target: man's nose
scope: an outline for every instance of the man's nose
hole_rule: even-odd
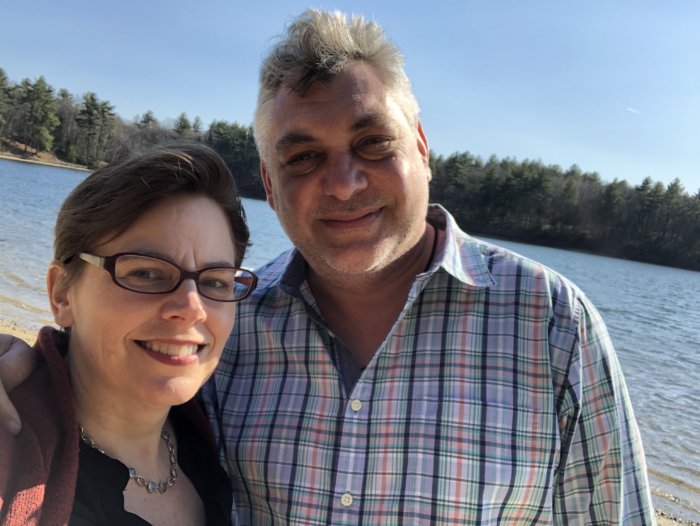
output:
[[[357,193],[367,188],[368,184],[367,174],[364,169],[360,160],[355,158],[351,152],[339,152],[329,156],[329,160],[327,164],[324,185],[324,190],[327,195],[332,196],[344,201],[350,199]]]

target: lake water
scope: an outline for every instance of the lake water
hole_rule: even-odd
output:
[[[700,323],[700,273],[506,241],[489,240],[545,264],[569,277],[585,291],[602,313],[615,344],[642,433],[656,506],[677,516],[700,521]],[[59,206],[68,193],[86,176],[85,172],[0,160],[0,321],[16,321],[18,325],[36,329],[51,321],[44,289],[44,276],[52,251],[53,226]],[[289,247],[290,243],[265,202],[245,199],[244,204],[251,228],[253,245],[244,263],[254,268]]]

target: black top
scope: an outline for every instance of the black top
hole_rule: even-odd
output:
[[[140,517],[124,510],[123,492],[129,480],[128,468],[119,461],[105,455],[81,441],[80,446],[80,456],[75,498],[69,526],[105,525],[126,526],[146,526],[150,524]],[[232,492],[229,479],[217,461],[216,455],[191,423],[187,421],[178,408],[174,407],[170,413],[170,420],[177,438],[177,449],[178,469],[182,470],[192,482],[204,505],[207,526],[229,525],[232,505]],[[153,495],[154,503],[157,503],[158,495]]]

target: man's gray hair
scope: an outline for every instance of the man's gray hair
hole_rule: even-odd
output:
[[[408,78],[403,67],[403,56],[397,47],[386,37],[382,28],[375,22],[358,15],[347,16],[339,11],[330,12],[313,9],[308,9],[292,22],[261,66],[259,91],[254,121],[254,136],[261,158],[267,162],[269,142],[271,134],[273,103],[280,88],[284,86],[302,96],[316,81],[329,82],[336,75],[342,72],[356,61],[361,61],[371,66],[390,90],[411,125],[416,125],[418,121],[419,107]]]

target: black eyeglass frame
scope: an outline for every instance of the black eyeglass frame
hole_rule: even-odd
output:
[[[192,279],[195,283],[196,288],[199,294],[203,297],[213,301],[231,303],[238,302],[248,297],[255,289],[257,285],[258,279],[255,273],[248,269],[230,266],[216,266],[208,267],[194,271],[189,271],[168,260],[150,255],[131,252],[126,252],[114,254],[110,256],[99,256],[83,252],[78,254],[79,258],[86,262],[103,269],[109,273],[114,284],[121,288],[135,293],[152,295],[163,294],[168,294],[178,289],[181,284],[187,279]],[[133,289],[119,282],[116,275],[116,260],[123,256],[133,256],[145,258],[166,263],[177,269],[180,275],[178,280],[169,290],[154,292]],[[201,291],[199,279],[202,273],[217,269],[222,269],[238,271],[242,271],[251,277],[251,281],[246,292],[243,296],[232,299],[222,299],[212,297]]]

